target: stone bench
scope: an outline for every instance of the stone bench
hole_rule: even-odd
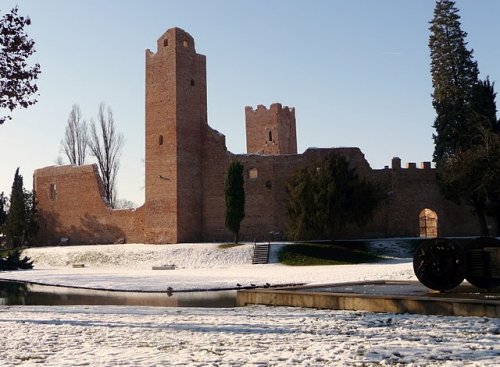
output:
[[[152,266],[152,270],[175,270],[176,266],[175,264],[166,264],[164,265],[156,266]]]

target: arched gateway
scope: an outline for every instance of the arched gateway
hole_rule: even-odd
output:
[[[419,236],[422,238],[433,238],[438,236],[438,216],[436,212],[430,209],[426,208],[420,212],[419,217]]]

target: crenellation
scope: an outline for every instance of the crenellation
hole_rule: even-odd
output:
[[[398,157],[394,157],[392,160],[391,166],[384,166],[384,169],[403,170],[433,170],[431,163],[432,162],[426,161],[420,163],[419,167],[416,166],[418,165],[414,162],[409,162],[407,163],[405,168],[402,168],[401,161],[402,160]]]
[[[401,169],[401,159],[398,157],[393,157],[392,160],[391,165],[392,170]]]
[[[423,161],[425,162],[421,162],[421,169],[430,170],[431,168],[431,162],[427,161]]]

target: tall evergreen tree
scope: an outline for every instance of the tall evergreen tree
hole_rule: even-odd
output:
[[[0,195],[0,233],[3,233],[3,227],[5,223],[7,217],[6,206],[7,202],[7,198],[4,196],[4,192],[1,192]]]
[[[22,245],[23,243],[25,227],[25,197],[23,185],[23,177],[19,173],[19,168],[17,168],[15,174],[10,197],[10,206],[9,211],[5,225],[5,233],[10,243],[11,243],[16,247]]]
[[[19,168],[16,169],[11,193],[9,210],[6,221],[4,225],[4,234],[6,235],[7,239],[15,248],[23,245],[31,240],[35,237],[38,230],[37,219],[36,198],[34,193],[25,190],[23,186],[23,178],[19,173]]]
[[[434,91],[432,95],[433,99],[433,105],[437,114],[434,124],[436,131],[434,138],[435,145],[434,160],[438,166],[446,159],[452,156],[455,152],[467,148],[470,141],[469,139],[471,104],[474,86],[478,83],[478,69],[477,64],[473,59],[473,51],[467,49],[466,37],[467,33],[461,30],[460,16],[453,0],[438,0],[435,7],[433,20],[431,20],[429,45],[431,57],[431,72]]]
[[[473,92],[472,109],[472,116],[476,126],[474,134],[471,140],[473,145],[472,152],[468,155],[475,157],[472,164],[476,172],[473,174],[465,169],[465,174],[471,176],[473,183],[472,187],[466,187],[464,191],[470,196],[481,199],[472,201],[477,213],[478,213],[483,235],[490,235],[489,230],[487,226],[486,219],[481,217],[487,215],[491,216],[495,218],[497,235],[500,235],[500,122],[497,118],[496,97],[496,93],[494,90],[494,83],[491,83],[487,77],[485,81],[480,81],[475,87]]]
[[[238,244],[239,238],[240,225],[245,216],[245,198],[243,172],[243,165],[238,161],[233,161],[229,167],[226,175],[225,184],[225,225],[234,235],[234,242]]]
[[[476,132],[478,130],[478,126],[483,126],[495,133],[500,133],[500,121],[497,120],[497,111],[495,99],[497,94],[494,89],[495,82],[491,83],[488,77],[484,80],[480,80],[473,88],[472,98],[471,101],[472,119],[476,121],[475,128]]]
[[[483,81],[478,79],[478,65],[473,59],[473,51],[467,49],[466,32],[461,30],[460,17],[454,1],[448,0],[437,0],[432,22],[431,23],[429,44],[431,56],[431,71],[434,90],[433,97],[433,105],[437,114],[434,124],[437,133],[433,136],[435,142],[434,161],[436,162],[438,183],[444,196],[458,203],[464,202],[474,208],[483,235],[488,235],[486,215],[495,197],[499,197],[500,187],[492,178],[500,176],[493,158],[498,150],[496,146],[500,141],[496,135],[500,132],[500,127],[496,117],[496,110],[494,84],[487,79]]]
[[[287,183],[289,224],[288,236],[294,240],[334,238],[347,224],[356,224],[362,226],[370,221],[383,199],[383,191],[381,186],[358,176],[355,168],[350,168],[346,159],[341,155],[333,153],[319,162],[314,162],[296,171]]]

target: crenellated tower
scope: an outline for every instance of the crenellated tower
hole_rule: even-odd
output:
[[[251,154],[256,153],[266,155],[297,154],[296,124],[295,115],[295,109],[277,103],[273,103],[268,110],[264,105],[258,105],[256,109],[248,106],[245,108],[246,128],[247,153]]]
[[[201,142],[203,125],[207,123],[206,57],[196,53],[194,39],[186,32],[179,28],[171,28],[157,40],[157,53],[146,50],[146,124],[145,145],[146,149],[145,210],[145,241],[152,243],[170,243],[198,241],[201,236],[201,197],[202,193],[201,174]]]

